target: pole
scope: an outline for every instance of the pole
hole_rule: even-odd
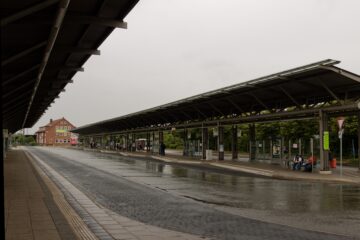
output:
[[[340,177],[342,177],[342,135],[340,138]]]
[[[312,167],[311,172],[313,172],[314,158],[313,145],[314,141],[313,143],[313,138],[310,139],[311,148],[312,162]]]
[[[358,170],[360,173],[360,111],[359,111],[357,116],[358,120],[357,132],[358,142]]]
[[[355,150],[354,139],[352,139],[352,152],[353,158],[353,162],[355,162]]]

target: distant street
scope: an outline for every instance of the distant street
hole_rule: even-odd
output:
[[[26,149],[40,158],[91,198],[95,202],[123,216],[142,222],[163,228],[219,239],[355,239],[360,238],[358,227],[360,226],[360,186],[335,184],[298,182],[255,177],[247,175],[235,175],[166,164],[145,159],[59,148],[30,147]]]

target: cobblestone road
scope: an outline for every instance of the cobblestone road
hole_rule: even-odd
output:
[[[146,223],[160,227],[193,234],[210,237],[217,239],[356,239],[353,237],[343,236],[311,231],[250,219],[233,214],[229,212],[221,211],[210,205],[175,195],[163,190],[146,186],[130,180],[74,160],[69,155],[65,157],[61,155],[37,149],[30,150],[45,161],[53,168],[65,177],[77,187],[84,192],[94,200],[104,206],[123,216]],[[145,173],[139,173],[136,177],[154,177]],[[115,173],[117,169],[113,169]]]

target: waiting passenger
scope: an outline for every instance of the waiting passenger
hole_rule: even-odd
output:
[[[315,156],[311,156],[307,159],[306,163],[303,164],[304,168],[304,171],[307,172],[311,172],[314,166],[316,166],[316,164],[317,160]]]
[[[294,156],[293,163],[293,168],[291,168],[295,171],[296,170],[300,170],[301,168],[302,158],[301,156],[297,154],[297,155]]]
[[[159,151],[160,156],[161,155],[165,155],[165,150],[166,146],[162,141],[160,144]]]

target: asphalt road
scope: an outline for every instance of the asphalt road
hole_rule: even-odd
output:
[[[248,176],[237,176],[166,165],[148,160],[100,154],[75,150],[55,148],[38,148],[29,149],[96,202],[119,214],[135,220],[168,229],[220,239],[357,239],[357,227],[360,222],[360,191],[358,187],[342,185],[310,184],[259,178]],[[311,221],[312,218],[318,220],[314,221],[314,229],[320,231],[310,231],[308,225],[302,222]],[[340,229],[338,225],[330,225],[341,221],[345,229]],[[309,191],[311,195],[304,195],[304,191]],[[324,233],[332,232],[337,234]]]

